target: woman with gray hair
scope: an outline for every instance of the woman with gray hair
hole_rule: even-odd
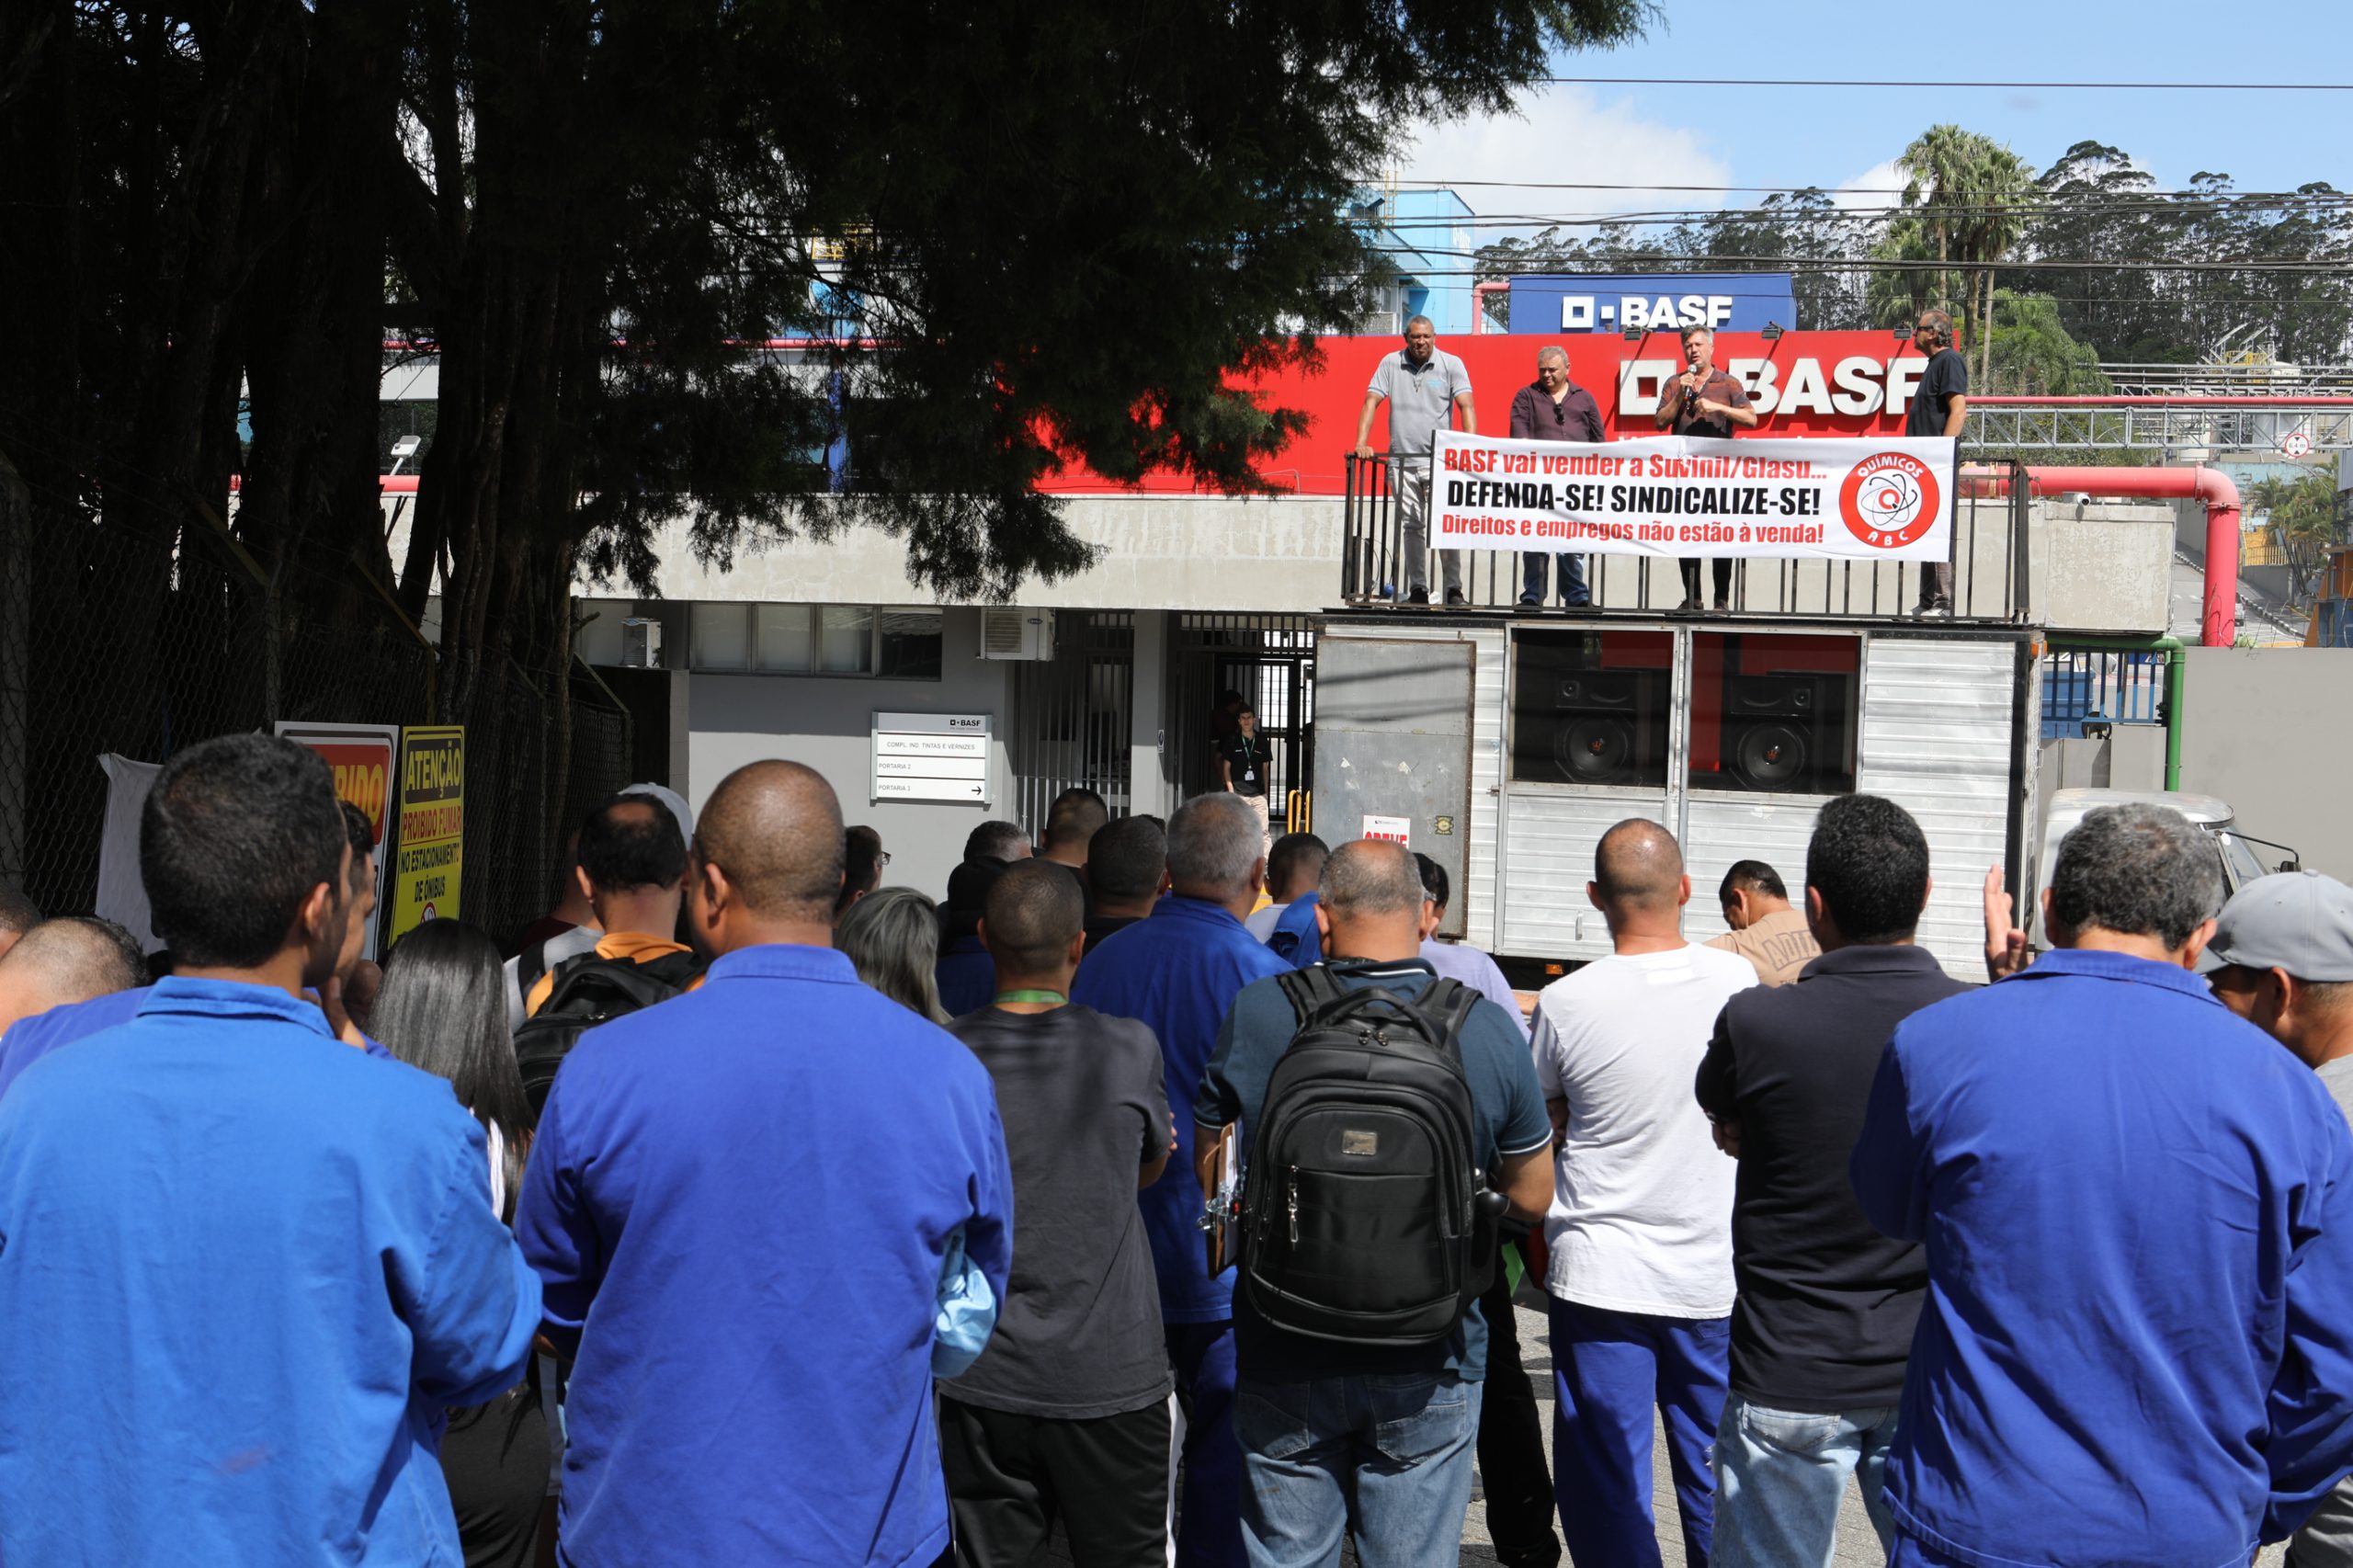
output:
[[[852,904],[835,927],[835,947],[850,958],[861,982],[937,1024],[949,1021],[939,1001],[935,977],[938,949],[939,926],[936,905],[928,897],[913,888],[896,887],[879,890]]]

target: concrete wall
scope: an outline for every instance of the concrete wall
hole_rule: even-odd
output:
[[[775,756],[803,763],[824,774],[840,797],[847,823],[873,825],[893,858],[883,880],[940,897],[971,829],[983,820],[1007,815],[1013,789],[1004,737],[1011,717],[1012,665],[977,658],[980,614],[975,609],[949,608],[945,615],[941,681],[678,672],[685,700],[674,690],[672,725],[683,743],[685,771],[672,782],[698,811],[725,774],[749,762]],[[983,807],[870,801],[870,715],[877,710],[992,714],[991,804]]]
[[[2165,505],[2037,501],[2029,523],[2031,620],[2052,630],[2107,635],[2160,635],[2167,630],[2175,525],[2173,510]]]
[[[1135,495],[1071,497],[1064,514],[1076,535],[1104,548],[1096,566],[1049,587],[1029,584],[1015,601],[1027,608],[1297,612],[1335,603],[1339,594],[1343,503],[1336,499]],[[665,529],[657,546],[664,598],[896,605],[929,602],[909,583],[903,540],[874,528],[849,528],[824,543],[803,539],[738,555],[732,570],[722,572],[695,561],[682,520]]]
[[[2347,809],[2346,781],[2353,776],[2353,649],[2190,649],[2185,690],[2181,788],[2218,796],[2232,803],[2245,832],[2295,847],[2306,864],[2341,877],[2353,875],[2353,812]]]

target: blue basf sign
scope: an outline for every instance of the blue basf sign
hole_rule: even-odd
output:
[[[1718,331],[1755,332],[1772,323],[1787,330],[1797,327],[1791,274],[1756,272],[1635,275],[1557,275],[1514,277],[1509,289],[1509,331],[1515,334],[1619,333],[1629,328],[1672,332],[1689,325],[1703,325]]]

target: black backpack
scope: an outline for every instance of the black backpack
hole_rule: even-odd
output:
[[[514,1044],[524,1086],[535,1119],[542,1110],[558,1069],[580,1035],[588,1029],[682,994],[701,971],[702,964],[689,952],[671,953],[642,962],[629,958],[608,959],[592,949],[563,960],[553,969],[551,989],[543,1006],[515,1031]]]
[[[1476,1112],[1461,1061],[1459,1034],[1480,995],[1450,979],[1438,979],[1412,999],[1377,986],[1350,991],[1320,965],[1278,977],[1299,1019],[1293,1039],[1273,1071],[1253,1137],[1244,1182],[1241,1283],[1254,1310],[1271,1325],[1305,1336],[1370,1346],[1415,1346],[1442,1339],[1492,1281],[1505,1198],[1488,1189],[1476,1153]]]

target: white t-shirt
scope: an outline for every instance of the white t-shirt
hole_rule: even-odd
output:
[[[1288,903],[1268,904],[1251,913],[1244,921],[1245,929],[1252,937],[1263,943],[1269,940],[1280,917],[1290,906]]]
[[[1690,1319],[1727,1316],[1735,1298],[1730,1227],[1736,1165],[1714,1147],[1711,1129],[1695,1098],[1694,1079],[1727,998],[1758,983],[1755,966],[1735,954],[1688,944],[1668,952],[1603,958],[1544,988],[1537,1005],[1531,1041],[1542,1094],[1567,1101],[1567,1127],[1556,1157],[1555,1193],[1545,1222],[1550,1256],[1546,1289],[1565,1301],[1610,1311]]]

